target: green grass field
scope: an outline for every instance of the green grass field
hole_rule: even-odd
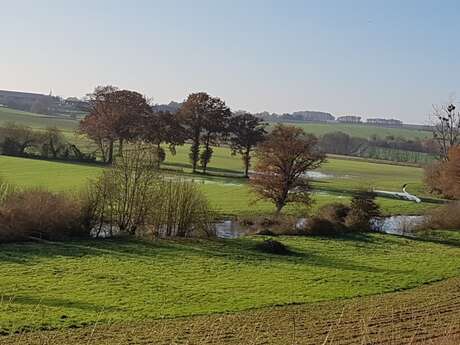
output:
[[[228,326],[214,326],[223,321],[246,330],[258,308],[268,307],[262,325],[270,324],[265,334],[279,340],[279,345],[292,341],[273,328],[291,329],[292,318],[278,322],[286,313],[294,313],[321,344],[325,333],[311,315],[322,315],[326,325],[345,308],[344,300],[414,288],[421,285],[460,275],[459,234],[428,234],[421,240],[378,234],[353,235],[332,238],[308,237],[277,237],[293,251],[291,255],[281,256],[259,253],[254,246],[263,239],[256,236],[232,240],[158,240],[151,242],[127,238],[96,240],[77,240],[60,243],[41,242],[37,243],[0,244],[0,344],[54,343],[47,338],[48,332],[36,332],[55,328],[57,337],[77,337],[75,327],[93,331],[74,340],[67,339],[59,343],[93,344],[94,325],[116,328],[102,332],[102,337],[116,337],[104,343],[151,343],[153,338],[146,325],[162,323],[164,343],[186,343],[196,319],[204,315],[212,321],[203,325],[210,333],[222,332],[223,338],[215,344],[229,343]],[[410,192],[420,196],[426,196],[422,181],[423,169],[413,166],[389,164],[335,156],[329,158],[313,181],[313,211],[325,203],[349,201],[354,190],[365,188],[400,192],[402,184],[408,184]],[[221,217],[272,213],[275,207],[267,202],[257,202],[242,174],[243,166],[239,156],[232,156],[227,147],[215,148],[208,175],[192,174],[188,156],[189,145],[178,147],[174,157],[168,151],[163,173],[196,182]],[[57,162],[0,156],[0,177],[20,187],[43,187],[54,191],[73,192],[80,190],[103,171],[103,165]],[[377,198],[385,214],[420,214],[436,204],[407,202],[388,198]],[[26,113],[4,115],[0,111],[0,122],[15,118],[35,128],[49,127],[49,119]],[[374,302],[377,297],[365,297],[364,306],[375,305],[386,310],[381,318],[383,324],[394,315],[394,308],[407,299],[396,299],[390,307]],[[74,134],[71,122],[54,124],[66,130],[66,137],[79,144],[94,148],[89,141]],[[409,335],[422,321],[404,314],[404,320],[413,320],[404,325],[404,336]],[[373,135],[371,127],[349,129],[359,136]],[[363,318],[354,311],[348,325],[360,326]],[[455,300],[457,291],[447,284],[447,302]],[[140,329],[128,339],[120,340],[132,327]],[[438,327],[446,326],[450,319],[436,317]],[[17,331],[28,332],[11,338],[1,336]],[[442,315],[453,315],[453,308],[441,308]],[[357,334],[345,329],[339,333],[355,338]],[[273,312],[271,307],[284,305],[283,312]],[[318,125],[307,125],[314,127],[317,134],[326,129]],[[425,301],[414,292],[416,302],[424,305]],[[287,206],[284,212],[292,214],[298,210]],[[251,314],[247,321],[242,321],[246,312]],[[260,328],[249,336],[259,336]],[[416,314],[424,316],[426,307]],[[305,308],[300,317],[298,308]],[[182,334],[179,339],[171,334]],[[198,335],[207,334],[200,329]],[[437,309],[430,305],[430,312]],[[377,311],[367,310],[374,315]]]
[[[0,107],[0,126],[5,124],[14,122],[14,123],[27,126],[38,129],[40,128],[55,127],[59,128],[65,131],[72,131],[78,127],[78,121],[69,119],[57,118],[42,115],[8,108]]]
[[[410,288],[460,274],[460,253],[456,247],[386,235],[373,234],[332,239],[300,237],[283,237],[279,239],[294,252],[287,257],[260,253],[253,248],[259,238],[249,238],[238,240],[200,240],[144,242],[124,239],[75,241],[62,244],[0,244],[0,263],[2,270],[0,285],[0,330],[11,331],[20,329],[57,328],[112,321],[128,321],[238,311],[266,306],[323,301],[375,294]]]
[[[308,133],[312,133],[318,136],[320,136],[326,133],[334,132],[338,131],[343,132],[351,136],[365,138],[369,138],[374,135],[376,135],[381,138],[391,135],[395,137],[402,137],[406,139],[416,139],[431,138],[433,133],[421,130],[404,128],[388,128],[364,125],[342,124],[329,123],[325,124],[319,123],[286,123],[289,125],[294,125],[304,129]]]
[[[312,185],[320,191],[314,194],[314,209],[326,203],[336,201],[349,202],[350,194],[353,190],[372,186],[377,189],[382,189],[398,191],[403,183],[408,183],[414,192],[423,192],[423,187],[421,181],[422,172],[419,168],[367,162],[334,158],[329,160],[320,171],[328,175],[327,179],[316,180]],[[58,191],[75,191],[83,188],[88,181],[98,176],[103,168],[99,166],[71,163],[56,162],[0,156],[0,175],[9,182],[20,186],[35,187],[39,186]],[[267,202],[255,202],[255,196],[250,192],[246,179],[230,175],[226,177],[221,175],[213,176],[193,175],[189,173],[190,168],[188,163],[183,163],[187,152],[184,148],[180,148],[177,155],[169,158],[165,167],[183,170],[177,174],[179,178],[192,179],[198,184],[207,197],[211,205],[223,216],[228,216],[252,214],[265,214],[273,212],[273,205]],[[433,206],[427,203],[417,204],[411,202],[382,198],[377,198],[385,214],[418,214],[423,213],[425,209]],[[240,174],[241,162],[237,157],[232,157],[226,148],[218,148],[215,159],[211,165],[211,172],[218,174]],[[286,212],[294,212],[294,209],[287,207]],[[222,169],[218,167],[227,165],[228,169]],[[398,175],[398,179],[393,178]]]

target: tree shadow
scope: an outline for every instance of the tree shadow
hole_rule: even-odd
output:
[[[196,256],[206,259],[221,259],[240,262],[250,265],[257,265],[261,262],[288,263],[323,267],[346,270],[379,273],[385,272],[404,273],[408,271],[398,270],[382,269],[368,265],[358,263],[342,258],[302,251],[288,246],[291,251],[290,255],[279,255],[260,252],[255,247],[259,239],[251,238],[233,239],[229,240],[221,239],[191,239],[157,240],[151,241],[135,239],[115,239],[91,240],[49,244],[33,243],[22,245],[1,245],[0,262],[11,262],[25,265],[38,260],[61,256],[72,258],[106,255],[126,259],[143,260],[153,264],[158,257],[175,259],[179,257]],[[355,242],[359,245],[367,245],[386,244],[384,243],[377,243],[375,237],[364,235],[359,235],[336,237],[332,239],[339,241],[350,241]],[[323,238],[328,241],[333,238]]]
[[[46,297],[19,295],[10,296],[6,294],[5,296],[1,296],[4,303],[11,304],[17,304],[34,306],[36,309],[40,306],[50,307],[57,308],[72,308],[84,310],[89,311],[123,311],[126,309],[123,308],[105,305],[95,304],[87,302],[70,300],[70,299],[61,298],[53,297]]]

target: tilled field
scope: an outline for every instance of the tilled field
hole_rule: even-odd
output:
[[[251,344],[326,344],[436,344],[447,345],[460,344],[460,313],[460,278],[455,278],[410,290],[389,294],[323,303],[319,303],[269,308],[232,314],[202,316],[164,320],[147,321],[135,324],[94,325],[86,328],[25,333],[12,336],[0,337],[0,344],[71,344],[75,345],[86,344]]]

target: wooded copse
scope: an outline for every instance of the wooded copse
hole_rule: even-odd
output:
[[[124,143],[141,141],[153,144],[156,151],[158,168],[165,157],[166,153],[162,147],[163,144],[168,146],[171,153],[175,154],[175,147],[186,142],[191,143],[189,155],[193,172],[197,171],[199,166],[205,174],[213,153],[213,147],[226,143],[230,145],[234,153],[241,153],[247,177],[250,164],[250,153],[257,144],[264,139],[265,125],[261,120],[250,114],[233,114],[222,99],[213,97],[203,92],[190,94],[177,113],[172,113],[165,111],[154,112],[146,97],[134,91],[122,90],[112,86],[99,87],[89,96],[90,102],[90,110],[88,115],[81,121],[79,130],[95,142],[104,162],[112,163],[114,156],[114,144],[118,143],[118,154],[122,153]]]

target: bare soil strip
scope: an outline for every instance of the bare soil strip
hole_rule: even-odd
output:
[[[307,345],[328,344],[457,344],[456,340],[444,342],[446,336],[452,339],[460,334],[460,277],[405,291],[369,297],[319,303],[268,308],[231,314],[203,316],[122,324],[100,325],[96,324],[86,328],[36,332],[0,337],[0,345],[20,344],[71,344],[75,345],[100,344],[263,344],[303,344]]]

